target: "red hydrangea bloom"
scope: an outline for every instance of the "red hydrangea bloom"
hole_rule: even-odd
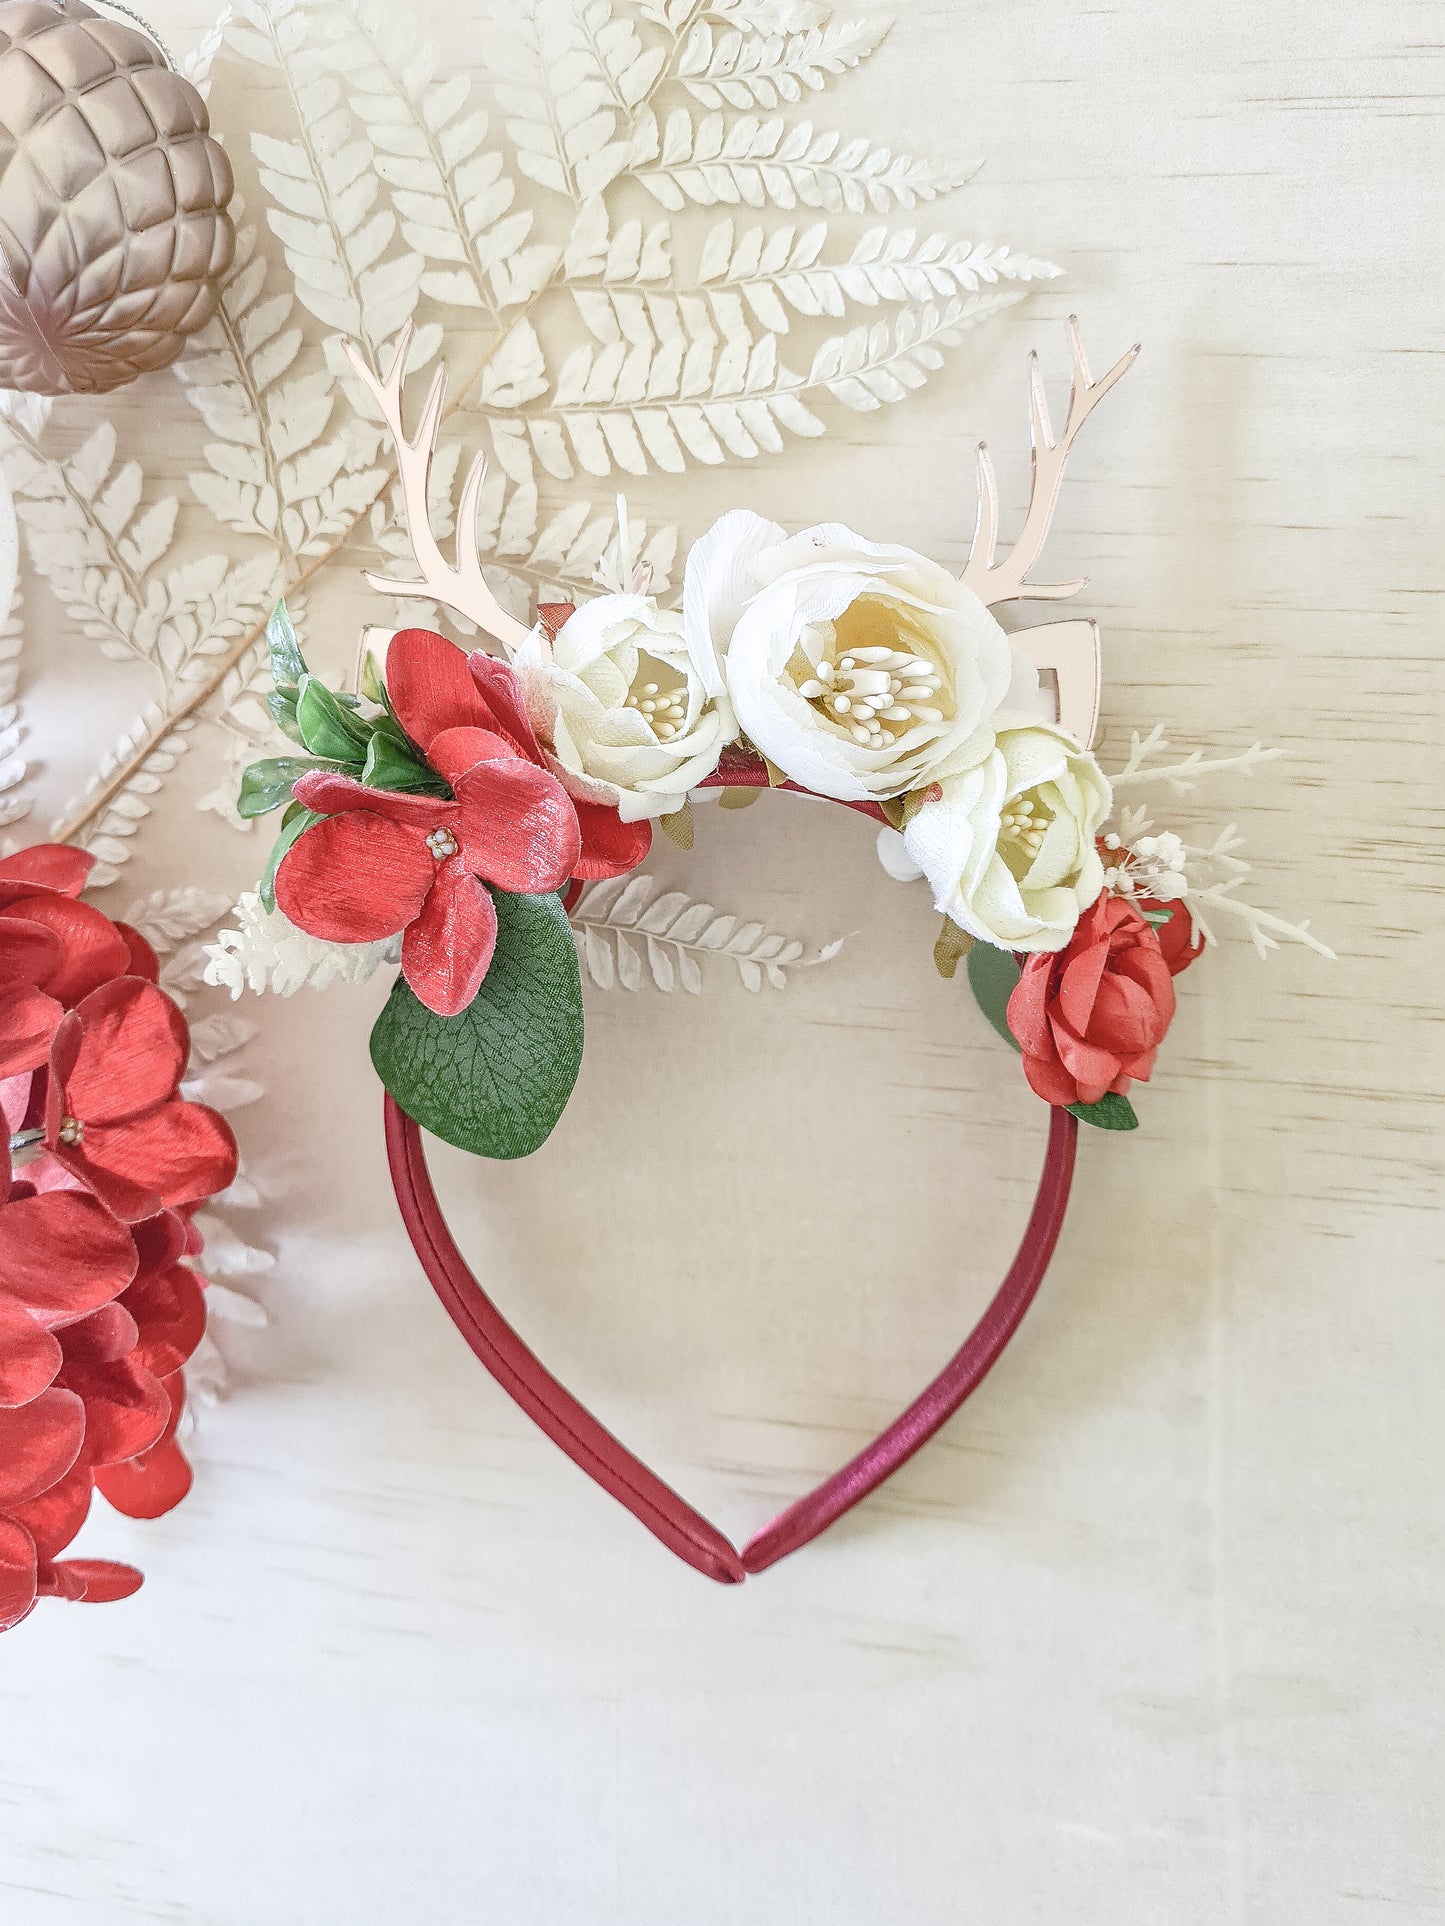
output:
[[[45,1117],[45,1145],[53,1157],[123,1220],[134,1222],[154,1216],[164,1208],[196,1202],[225,1188],[235,1177],[238,1151],[227,1123],[210,1107],[180,1099],[177,1093],[190,1050],[186,1024],[175,1003],[154,985],[129,975],[95,989],[61,1020],[53,1040]]]
[[[388,694],[399,723],[430,761],[431,742],[446,730],[459,727],[479,728],[505,738],[516,754],[555,775],[569,791],[568,774],[538,741],[513,670],[482,650],[465,657],[443,637],[426,630],[406,630],[394,636],[385,659]],[[650,822],[623,824],[616,810],[572,793],[581,839],[581,850],[571,874],[584,881],[621,875],[636,867],[647,856],[653,836]],[[546,626],[548,605],[537,612]]]
[[[71,850],[41,848],[0,863],[0,962],[11,990],[28,986],[54,1006],[49,1060],[23,1045],[29,1004],[0,995],[0,1631],[20,1621],[43,1595],[97,1601],[127,1597],[143,1580],[128,1564],[59,1557],[83,1525],[96,1489],[128,1516],[155,1517],[181,1500],[192,1475],[174,1435],[185,1405],[183,1366],[205,1331],[203,1280],[184,1261],[202,1248],[184,1210],[162,1208],[162,1200],[185,1206],[224,1187],[235,1174],[235,1147],[227,1126],[212,1112],[175,1096],[190,1045],[184,1019],[154,983],[156,959],[141,937],[72,899],[88,873],[91,859]],[[30,1131],[47,1112],[51,1148],[19,1173],[11,1170],[11,1131]],[[100,968],[127,973],[96,988]]]
[[[454,1016],[471,1004],[491,963],[497,936],[496,909],[485,883],[508,892],[545,892],[561,888],[577,869],[581,846],[577,813],[561,784],[543,767],[540,752],[526,754],[515,731],[524,725],[511,671],[487,658],[492,685],[486,700],[461,654],[440,636],[409,630],[394,640],[388,659],[388,692],[399,721],[453,791],[451,800],[370,788],[348,777],[322,772],[306,774],[294,785],[295,798],[326,819],[304,832],[278,865],[276,903],[291,922],[321,940],[366,943],[402,933],[402,971],[419,1000],[442,1017]]]

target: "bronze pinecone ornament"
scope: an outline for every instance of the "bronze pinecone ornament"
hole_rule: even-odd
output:
[[[77,0],[0,0],[0,387],[49,394],[106,392],[177,359],[188,337],[211,320],[234,248],[234,231],[226,207],[234,185],[228,158],[210,134],[206,106],[194,86],[170,68],[154,43],[132,27],[98,15]]]

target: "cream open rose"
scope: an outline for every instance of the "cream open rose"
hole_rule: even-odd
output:
[[[942,783],[939,799],[924,802],[902,833],[883,831],[879,854],[892,875],[927,877],[938,909],[974,937],[1015,952],[1052,951],[1066,946],[1081,915],[1102,891],[1105,873],[1094,840],[1111,807],[1111,787],[1091,754],[1064,732],[1044,725],[1001,731],[992,752],[975,768]]]
[[[821,525],[789,539],[781,528],[743,510],[726,515],[695,545],[688,559],[683,607],[689,647],[704,686],[729,697],[741,730],[792,780],[818,793],[845,800],[893,797],[973,768],[988,755],[1001,711],[1029,714],[1038,700],[1038,673],[977,597],[947,570],[905,547],[870,542],[838,524]]]
[[[559,776],[575,796],[615,808],[625,823],[670,815],[681,808],[690,790],[715,769],[726,737],[723,719],[689,658],[681,617],[637,593],[601,596],[576,608],[551,642],[535,629],[512,661],[535,729],[551,747]]]

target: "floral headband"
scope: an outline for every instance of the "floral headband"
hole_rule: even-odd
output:
[[[383,1084],[388,1157],[402,1216],[425,1272],[474,1353],[537,1424],[679,1557],[717,1581],[738,1582],[806,1543],[890,1475],[958,1408],[1002,1353],[1044,1276],[1068,1202],[1079,1121],[1119,1132],[1137,1127],[1129,1090],[1148,1078],[1174,1012],[1174,978],[1210,944],[1218,915],[1241,919],[1261,953],[1290,938],[1330,955],[1318,939],[1247,902],[1233,828],[1196,847],[1118,796],[1154,781],[1182,793],[1203,773],[1250,769],[1273,750],[1171,760],[1160,728],[1135,738],[1125,767],[1106,777],[1091,751],[1101,687],[1097,628],[1077,619],[1006,633],[990,611],[1004,601],[1066,598],[1084,585],[1032,582],[1072,441],[1134,353],[1094,381],[1072,322],[1074,369],[1067,420],[1055,438],[1036,366],[1030,373],[1034,485],[1019,541],[999,560],[994,471],[980,447],[978,532],[962,580],[915,552],[825,524],[794,536],[746,511],[725,515],[690,551],[681,610],[659,608],[631,551],[625,510],[594,600],[542,606],[531,628],[502,611],[486,586],[472,535],[483,470],[475,465],[461,496],[456,564],[445,560],[427,522],[428,477],[445,379],[439,371],[414,438],[401,425],[405,337],[385,381],[351,357],[392,432],[419,580],[372,585],[431,598],[494,639],[509,660],[411,628],[364,652],[353,694],[314,677],[284,607],[270,621],[271,715],[297,749],[245,772],[240,813],[282,816],[267,872],[209,954],[211,982],[283,992],[400,965],[370,1045]],[[601,1425],[520,1341],[465,1263],[431,1188],[421,1130],[490,1158],[523,1157],[547,1139],[576,1084],[584,1042],[579,943],[597,977],[596,919],[614,927],[618,973],[643,943],[659,982],[722,947],[751,981],[782,980],[800,946],[735,936],[731,920],[663,896],[637,873],[658,826],[685,850],[692,845],[692,797],[716,791],[737,806],[768,786],[829,799],[876,821],[880,860],[897,879],[926,879],[942,921],[933,954],[944,977],[958,969],[1051,1113],[1043,1170],[1018,1255],[981,1320],[931,1384],[873,1442],[739,1550]],[[204,1341],[203,1206],[237,1180],[235,1140],[201,1096],[208,1048],[164,990],[148,934],[81,901],[92,859],[70,848],[35,846],[0,862],[0,1460],[0,1631],[50,1596],[103,1602],[133,1592],[141,1574],[116,1562],[65,1556],[97,1491],[133,1517],[160,1516],[186,1495],[185,1369]]]

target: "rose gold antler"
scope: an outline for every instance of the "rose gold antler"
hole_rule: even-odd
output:
[[[383,380],[372,370],[354,344],[346,343],[346,354],[357,375],[375,399],[393,438],[410,544],[418,566],[419,580],[409,582],[367,571],[365,578],[371,587],[393,595],[421,595],[442,604],[477,625],[512,654],[530,631],[501,608],[484,580],[476,540],[477,506],[487,464],[480,454],[468,471],[456,518],[456,565],[448,565],[432,532],[429,518],[428,477],[442,409],[446,368],[437,368],[415,437],[407,438],[402,421],[402,386],[412,329],[409,322],[399,337],[390,370]]]
[[[1030,502],[1022,531],[1003,562],[994,564],[998,532],[998,493],[993,465],[986,444],[980,442],[977,452],[979,506],[975,537],[962,579],[989,606],[1012,599],[1065,599],[1085,587],[1085,579],[1059,584],[1029,584],[1025,578],[1039,558],[1050,527],[1069,451],[1089,413],[1132,364],[1140,349],[1136,342],[1097,382],[1091,377],[1076,316],[1068,317],[1073,363],[1073,375],[1067,419],[1061,436],[1055,443],[1036,353],[1029,356],[1032,474]]]

